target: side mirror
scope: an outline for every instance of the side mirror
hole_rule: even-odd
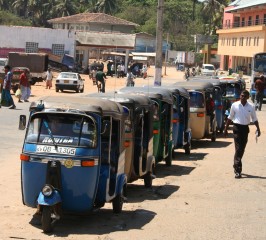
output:
[[[20,115],[19,120],[19,130],[24,130],[26,127],[26,115]]]
[[[101,130],[102,130],[101,135],[103,135],[109,133],[110,133],[110,121],[106,120],[105,119],[102,123]]]

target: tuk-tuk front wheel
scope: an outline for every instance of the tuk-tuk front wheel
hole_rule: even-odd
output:
[[[186,143],[188,144],[184,145],[185,154],[189,155],[191,151],[191,144],[190,143]]]
[[[152,167],[152,172],[148,172],[144,177],[144,186],[147,188],[151,188],[152,186],[153,179],[155,178],[155,166]]]
[[[42,225],[43,232],[48,233],[52,232],[53,229],[52,224],[52,218],[51,216],[52,212],[51,207],[47,206],[43,206],[42,213],[41,221]]]
[[[112,202],[113,210],[114,213],[121,213],[124,201],[125,195],[124,196],[125,192],[126,185],[124,185],[122,190],[121,193],[120,193],[114,198]]]

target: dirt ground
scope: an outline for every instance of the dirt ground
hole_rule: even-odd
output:
[[[232,164],[234,149],[232,133],[225,139],[221,134],[214,143],[207,139],[193,142],[191,154],[186,156],[181,148],[175,153],[172,166],[168,167],[163,163],[156,165],[156,178],[151,189],[144,188],[142,179],[128,185],[128,203],[123,204],[123,212],[119,214],[113,214],[111,204],[107,204],[101,209],[87,216],[76,216],[66,215],[58,223],[52,234],[44,234],[41,229],[40,219],[32,217],[36,210],[22,205],[21,196],[20,162],[19,157],[22,147],[25,131],[17,131],[18,125],[18,118],[20,114],[28,114],[29,103],[18,103],[16,110],[0,108],[0,165],[0,240],[13,239],[39,240],[52,239],[121,240],[130,239],[159,240],[163,239],[170,240],[222,240],[226,239],[243,240],[264,240],[266,236],[266,200],[266,161],[265,152],[263,147],[266,143],[266,111],[263,106],[262,112],[257,112],[261,126],[262,136],[255,143],[255,127],[250,125],[250,133],[249,142],[243,160],[243,178],[239,180],[234,179]],[[32,87],[32,101],[45,95],[77,95],[70,92],[56,93],[54,87],[50,90],[45,89],[45,82]],[[170,83],[178,80],[183,82],[183,73],[169,68],[162,81]],[[125,85],[125,79],[117,79],[108,77],[106,91],[116,90]],[[136,85],[153,85],[154,67],[148,71],[149,78],[144,80],[139,78],[136,79]],[[84,75],[86,84],[85,93],[96,92],[96,88],[88,77]]]

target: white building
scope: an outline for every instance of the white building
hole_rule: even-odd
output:
[[[20,52],[50,52],[57,55],[62,55],[65,53],[74,56],[75,42],[75,32],[64,29],[58,29],[44,28],[32,27],[12,26],[8,26],[0,25],[0,57],[7,57],[9,52],[13,51]]]

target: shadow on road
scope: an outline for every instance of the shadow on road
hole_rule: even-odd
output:
[[[192,144],[192,150],[194,149],[211,148],[224,148],[230,145],[231,144],[233,143],[231,142],[216,140],[215,142],[211,142],[208,140],[200,140],[198,141],[193,141]]]
[[[252,179],[256,178],[261,179],[266,179],[266,177],[260,176],[251,175],[242,173],[241,176],[242,174],[242,178],[254,178]]]
[[[187,154],[180,152],[175,151],[173,159],[175,162],[175,160],[178,161],[197,161],[205,159],[203,158],[209,153],[196,153],[192,152],[189,154]],[[198,147],[201,148],[203,147]]]
[[[137,203],[142,202],[146,200],[157,200],[166,199],[170,196],[180,188],[179,186],[171,185],[166,184],[161,186],[154,186],[151,188],[146,188],[142,185],[132,184],[128,184],[127,191],[127,197],[129,202],[132,203]]]
[[[65,238],[69,236],[74,234],[81,235],[86,234],[95,235],[95,239],[99,238],[99,235],[108,234],[114,232],[124,231],[128,231],[132,229],[138,229],[140,230],[154,218],[157,213],[150,211],[142,209],[138,209],[134,211],[123,211],[119,214],[114,214],[111,209],[101,209],[85,216],[80,216],[64,215],[56,224],[53,232],[46,235],[51,236]],[[41,229],[41,219],[36,219],[30,222],[34,227]],[[107,236],[106,239],[110,239]]]

